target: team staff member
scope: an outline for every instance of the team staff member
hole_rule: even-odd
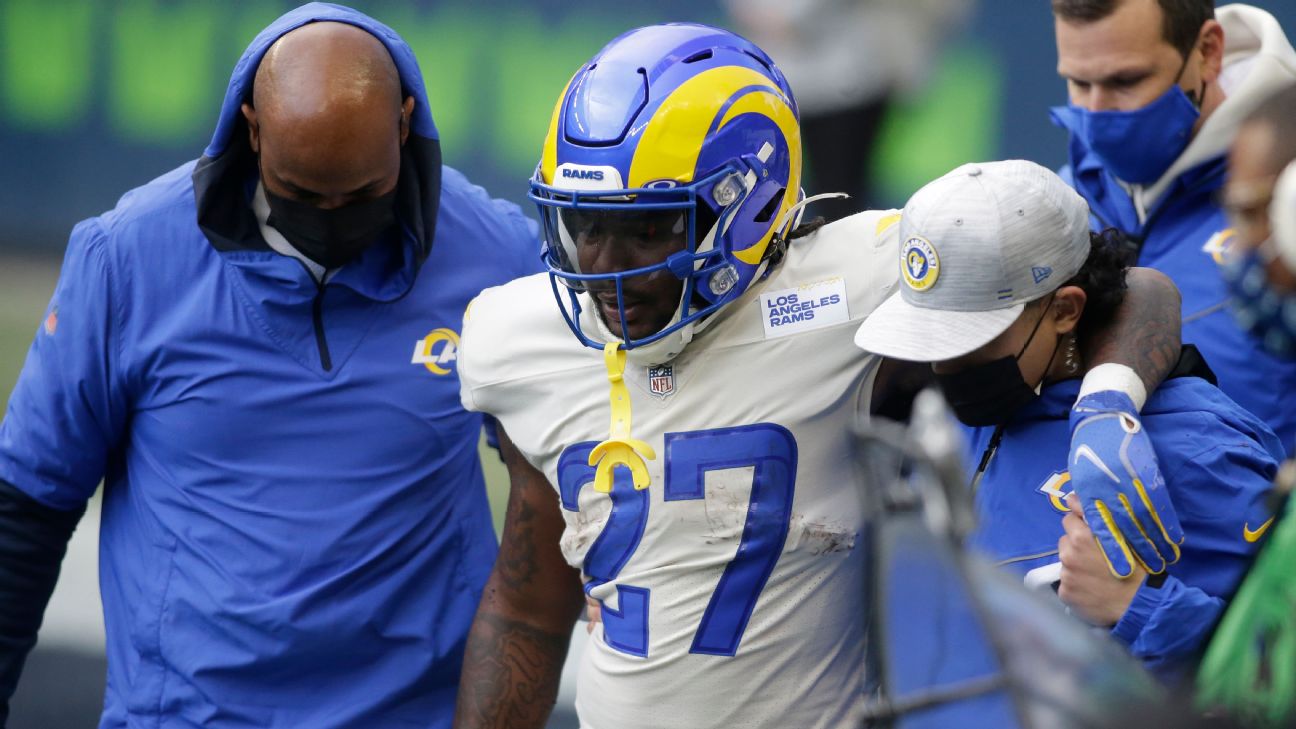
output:
[[[1123,580],[1110,572],[1070,490],[1070,471],[1084,460],[1113,475],[1140,456],[1134,441],[1109,463],[1090,449],[1067,455],[1068,416],[1085,365],[1078,342],[1108,322],[1125,294],[1125,266],[1111,236],[1089,232],[1087,204],[1053,173],[1031,162],[1009,161],[961,167],[918,191],[906,205],[900,224],[902,257],[912,250],[941,261],[935,280],[909,281],[863,323],[857,341],[864,350],[890,357],[930,363],[957,417],[969,428],[969,462],[979,525],[972,543],[1030,582],[1058,583],[1058,596],[1079,615],[1104,628],[1150,668],[1169,678],[1180,672],[1202,647],[1251,560],[1269,519],[1265,498],[1283,450],[1269,427],[1221,393],[1191,347],[1185,349],[1178,371],[1151,394],[1138,422],[1112,413],[1131,437],[1145,427],[1166,482],[1145,484],[1149,491],[1168,491],[1185,533],[1181,559],[1155,580],[1140,568]],[[1161,524],[1143,523],[1144,530],[1161,529]]]
[[[1233,309],[1241,324],[1268,349],[1285,358],[1296,356],[1296,88],[1293,84],[1265,100],[1245,121],[1230,153],[1230,177],[1224,201],[1242,235],[1225,270],[1233,298]],[[1296,631],[1292,566],[1296,554],[1296,500],[1290,499],[1296,464],[1284,464],[1278,483],[1287,495],[1287,504],[1267,543],[1215,633],[1198,675],[1199,697],[1202,708],[1219,712],[1222,707],[1251,726],[1290,727],[1296,717]]]
[[[472,295],[523,273],[538,256],[538,235],[516,207],[493,200],[442,161],[420,71],[409,47],[389,28],[355,11],[313,3],[285,14],[256,37],[235,68],[212,140],[202,157],[126,194],[115,209],[76,226],[44,327],[38,332],[0,430],[0,699],[10,696],[48,598],[68,536],[99,481],[104,478],[100,562],[109,667],[102,726],[346,727],[447,726],[451,719],[466,633],[496,549],[476,448],[482,420],[459,406],[455,330]]]
[[[1245,5],[1227,5],[1215,13],[1212,0],[1053,0],[1059,73],[1066,81],[1070,105],[1053,109],[1053,121],[1070,132],[1069,165],[1063,174],[1089,203],[1095,231],[1114,226],[1134,241],[1129,264],[1155,267],[1170,276],[1182,292],[1183,340],[1196,345],[1218,376],[1221,389],[1243,407],[1262,417],[1288,448],[1296,441],[1296,363],[1275,358],[1242,331],[1227,310],[1227,292],[1218,271],[1235,233],[1216,198],[1225,181],[1226,154],[1244,115],[1273,90],[1296,80],[1296,54],[1272,15]]]
[[[1296,208],[1290,199],[1279,199],[1275,194],[1278,181],[1286,168],[1296,161],[1296,83],[1264,100],[1243,122],[1229,155],[1229,179],[1224,189],[1223,204],[1239,237],[1223,271],[1232,296],[1233,312],[1242,327],[1274,355],[1290,360],[1296,357],[1296,312],[1287,303],[1296,287],[1296,235],[1291,224]],[[1282,236],[1274,233],[1273,218],[1289,223]],[[1296,173],[1286,179],[1296,179]]]
[[[861,355],[851,341],[859,322],[896,286],[896,211],[869,211],[822,226],[800,224],[801,139],[792,91],[776,65],[755,45],[727,31],[690,23],[636,29],[616,38],[578,71],[556,104],[531,191],[545,218],[547,275],[531,276],[482,292],[466,315],[460,365],[464,404],[498,417],[512,486],[501,551],[470,636],[456,722],[457,727],[542,727],[552,705],[582,589],[600,604],[602,619],[582,657],[575,702],[583,725],[601,727],[853,726],[863,719],[866,554],[852,431],[870,410],[879,360]],[[1135,317],[1174,317],[1178,298],[1148,298],[1124,324],[1120,350],[1155,353],[1164,331]]]

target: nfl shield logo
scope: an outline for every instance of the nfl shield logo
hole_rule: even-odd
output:
[[[675,383],[672,364],[648,368],[649,390],[653,395],[664,398],[674,393]]]

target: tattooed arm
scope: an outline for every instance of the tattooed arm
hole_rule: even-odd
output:
[[[467,643],[464,668],[458,693],[455,729],[509,728],[514,729],[543,728],[556,701],[559,679],[572,629],[583,604],[580,574],[563,560],[558,544],[564,527],[556,495],[542,473],[526,462],[501,427],[498,433],[501,453],[509,471],[511,486],[499,556],[487,583]]]
[[[1148,393],[1156,389],[1177,363],[1181,349],[1181,311],[1179,291],[1172,281],[1161,272],[1147,268],[1135,267],[1129,269],[1126,278],[1128,290],[1111,323],[1102,329],[1091,333],[1081,344],[1083,359],[1090,369],[1103,364],[1127,365],[1136,373]]]

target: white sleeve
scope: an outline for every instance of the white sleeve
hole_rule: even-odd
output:
[[[475,395],[477,383],[474,379],[471,364],[472,359],[471,354],[473,337],[472,312],[474,305],[478,303],[480,295],[472,300],[466,308],[462,325],[456,363],[460,386],[460,398],[463,406],[467,411],[480,412],[481,408],[477,405]]]

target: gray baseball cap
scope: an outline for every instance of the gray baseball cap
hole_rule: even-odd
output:
[[[1008,329],[1028,303],[1055,290],[1079,271],[1090,252],[1089,210],[1085,201],[1053,172],[1031,161],[1012,160],[964,165],[919,189],[906,204],[900,222],[900,288],[867,318],[856,333],[855,343],[866,351],[901,360],[935,362],[959,357],[980,348]]]

